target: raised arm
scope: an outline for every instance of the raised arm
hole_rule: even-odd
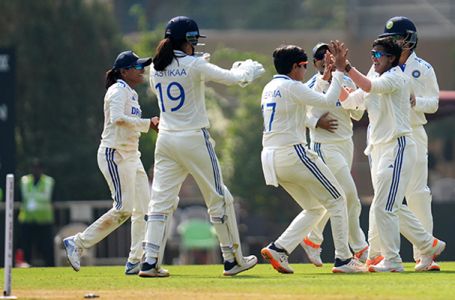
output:
[[[357,86],[366,92],[369,92],[371,89],[371,81],[367,77],[347,63],[346,59],[348,54],[348,49],[344,50],[344,43],[340,43],[338,40],[335,42],[331,41],[331,51],[335,59],[335,67],[339,70],[344,70],[348,76],[352,79]],[[342,90],[342,94],[340,100],[345,100],[347,96]]]

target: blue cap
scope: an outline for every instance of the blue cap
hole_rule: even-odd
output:
[[[312,51],[313,59],[313,61],[316,57],[316,53],[317,53],[319,49],[324,48],[325,48],[330,51],[329,46],[328,44],[323,42],[319,42],[313,49]]]
[[[125,51],[120,53],[117,57],[115,61],[113,69],[118,70],[134,66],[135,65],[141,64],[145,66],[147,66],[151,64],[152,60],[151,58],[141,58],[136,54],[133,51],[129,50],[130,51]]]
[[[187,35],[194,36],[197,38],[205,38],[205,35],[200,35],[198,27],[195,21],[189,17],[183,16],[178,16],[171,19],[166,26],[164,38],[170,37],[176,40],[182,39],[186,39]]]

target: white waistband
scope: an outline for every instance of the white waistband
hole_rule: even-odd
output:
[[[203,129],[192,130],[180,131],[175,131],[161,130],[160,128],[159,133],[160,134],[170,135],[179,136],[184,136],[199,135],[201,134]]]

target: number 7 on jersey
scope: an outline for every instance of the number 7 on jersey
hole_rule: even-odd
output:
[[[265,109],[263,104],[262,106],[264,123],[264,132],[272,131],[271,130],[272,124],[274,117],[276,105],[276,103],[267,103]]]

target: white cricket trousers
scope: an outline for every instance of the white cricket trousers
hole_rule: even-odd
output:
[[[274,165],[278,182],[294,199],[304,210],[295,218],[284,232],[275,242],[290,253],[296,248],[303,239],[316,225],[322,219],[326,209],[330,216],[334,243],[335,245],[335,257],[344,260],[348,259],[352,257],[348,244],[348,236],[347,213],[344,192],[332,173],[320,158],[312,151],[303,145],[299,144],[281,149],[276,149],[274,156]]]
[[[405,195],[408,207],[413,213],[427,231],[431,234],[433,233],[433,221],[431,204],[432,202],[432,197],[430,189],[428,186],[428,138],[423,125],[412,126],[413,133],[412,131],[413,137],[416,143],[417,151],[417,157],[413,173]],[[420,260],[421,253],[417,247],[413,245],[414,251],[414,260],[416,261]]]
[[[361,204],[357,192],[356,186],[350,171],[352,166],[353,154],[353,145],[352,138],[341,142],[325,143],[313,143],[313,149],[329,168],[342,188],[346,196],[348,218],[349,244],[351,248],[354,252],[360,252],[368,246],[364,232],[361,228],[359,219],[361,211]],[[326,212],[323,218],[309,234],[308,239],[314,244],[321,245],[323,241],[323,232],[330,215]]]
[[[227,226],[213,221],[223,217],[227,212],[226,208],[227,202],[233,203],[233,199],[223,182],[220,165],[213,146],[213,141],[206,129],[185,131],[170,131],[160,130],[155,151],[154,179],[152,185],[152,194],[148,209],[149,220],[143,246],[146,257],[157,257],[163,253],[173,212],[177,208],[179,200],[178,195],[182,184],[189,173],[193,176],[204,198],[212,222],[218,235],[222,250],[225,245],[231,245]],[[225,260],[235,259],[232,250],[223,251],[223,256]],[[161,218],[165,222],[155,222],[156,218]],[[227,216],[235,221],[235,215]],[[230,228],[230,230],[237,230],[237,228]]]
[[[125,151],[108,148],[100,147],[98,151],[98,165],[108,184],[111,192],[111,196],[114,202],[112,208],[93,223],[83,232],[76,235],[75,240],[76,245],[84,248],[88,248],[94,245],[103,239],[120,226],[131,216],[131,246],[128,261],[133,264],[139,262],[141,259],[143,251],[141,246],[145,231],[146,224],[144,220],[150,196],[148,178],[141,161],[139,151]]]
[[[394,262],[401,262],[400,252],[400,231],[408,240],[419,248],[422,253],[426,253],[431,249],[434,238],[423,228],[421,224],[406,205],[402,204],[404,196],[413,172],[416,159],[416,146],[412,136],[402,136],[388,143],[375,145],[371,149],[370,157],[371,161],[371,174],[374,191],[374,197],[370,210],[369,229],[368,236],[370,247],[369,259],[374,258],[380,254],[387,260]]]

